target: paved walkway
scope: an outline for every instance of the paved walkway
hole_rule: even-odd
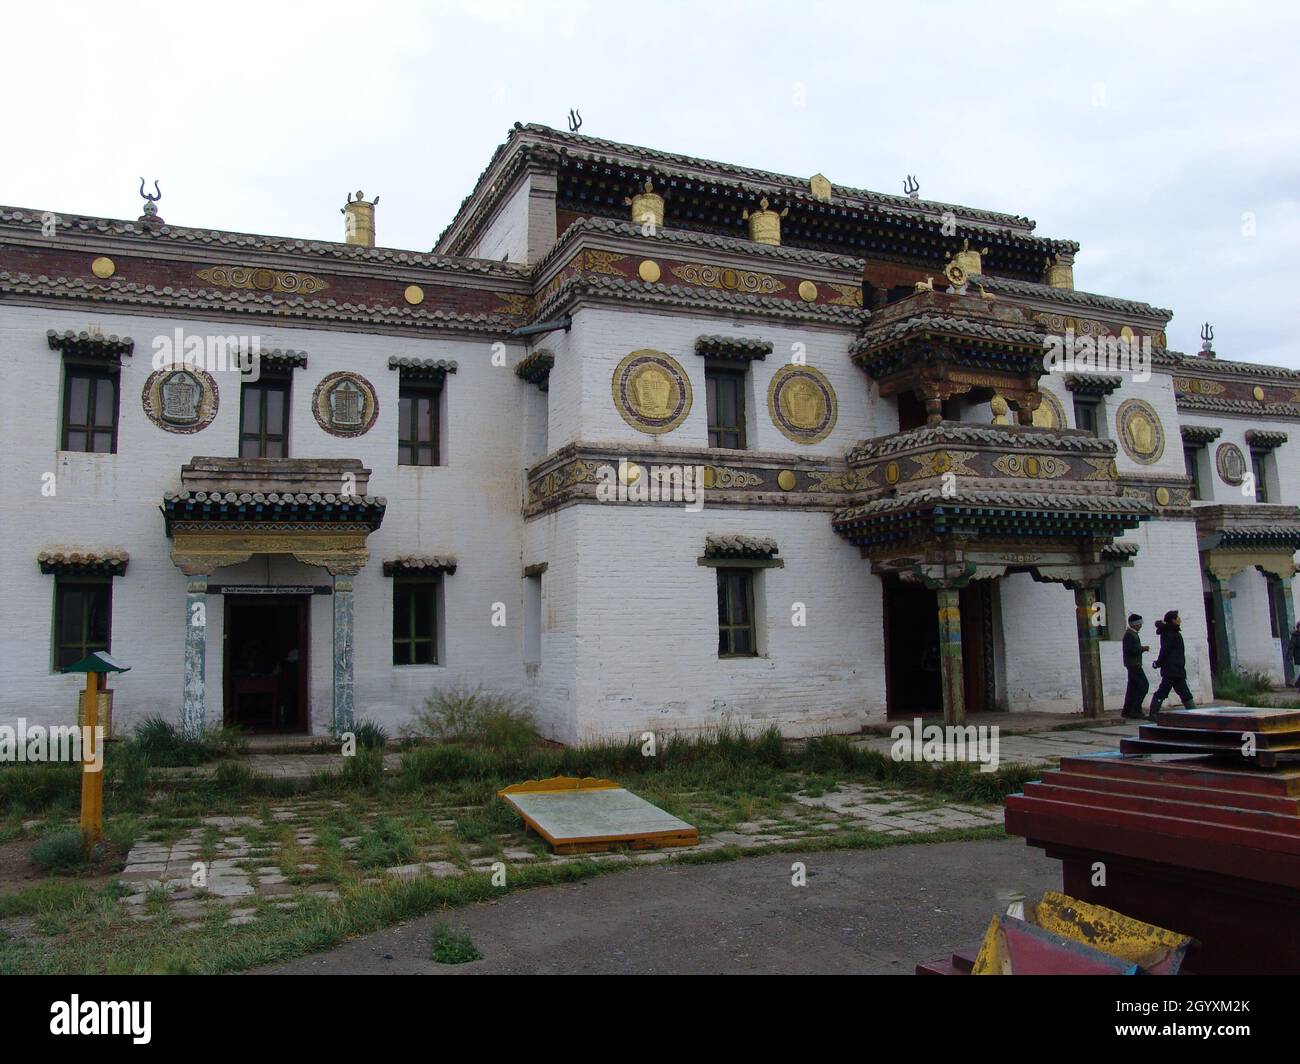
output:
[[[1067,756],[1118,750],[1120,737],[1137,735],[1138,721],[1089,728],[1037,731],[1025,734],[999,735],[999,764],[1047,765]],[[858,745],[888,754],[895,742],[888,736],[873,736],[856,740]],[[984,725],[983,718],[971,718],[967,724]],[[941,720],[926,719],[924,726],[943,724]]]
[[[625,974],[813,974],[912,974],[916,962],[978,944],[993,914],[1006,908],[1006,892],[1018,890],[1035,899],[1045,889],[1060,889],[1059,864],[1019,840],[905,845],[880,850],[764,856],[711,865],[665,865],[636,869],[564,886],[534,889],[368,935],[336,948],[256,973],[345,974]],[[443,921],[469,934],[483,959],[454,967],[432,961],[431,925]],[[807,885],[793,887],[791,866],[797,860],[806,864]]]

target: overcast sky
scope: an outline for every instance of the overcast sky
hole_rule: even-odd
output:
[[[9,89],[0,203],[42,209],[134,219],[139,176],[162,180],[161,215],[172,224],[334,240],[343,235],[340,207],[351,189],[379,196],[378,243],[428,251],[515,120],[564,127],[569,107],[581,108],[584,133],[645,146],[898,193],[906,173],[919,175],[922,197],[1032,217],[1042,235],[1079,240],[1076,287],[1171,308],[1170,347],[1195,352],[1202,320],[1214,322],[1219,356],[1300,367],[1296,266],[1300,253],[1300,125],[1295,84],[1300,57],[1300,3],[995,3],[611,3],[475,0],[435,3],[58,3],[6,4],[4,55]]]

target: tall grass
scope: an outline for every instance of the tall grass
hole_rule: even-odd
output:
[[[1273,684],[1271,679],[1263,672],[1247,670],[1236,670],[1229,672],[1216,672],[1213,678],[1213,691],[1216,698],[1240,702],[1249,706],[1262,706],[1270,704],[1267,700],[1262,700],[1260,696],[1267,696],[1272,690]]]

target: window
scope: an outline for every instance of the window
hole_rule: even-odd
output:
[[[438,603],[441,585],[440,578],[397,578],[394,582],[393,646],[393,665],[417,665],[438,663]]]
[[[439,415],[440,388],[426,385],[402,384],[399,390],[399,418],[398,465],[435,466],[440,464],[439,449],[440,420]]]
[[[730,367],[706,366],[706,379],[709,447],[743,449],[746,445],[745,423],[746,419],[745,388],[745,371]]]
[[[66,367],[63,406],[62,450],[92,453],[115,453],[118,416],[118,376],[115,371],[70,365]]]
[[[1281,580],[1274,574],[1265,574],[1270,624],[1271,636],[1276,639],[1290,637],[1286,630],[1284,596],[1286,592]]]
[[[524,660],[526,665],[537,665],[541,663],[542,646],[541,641],[542,617],[542,575],[526,575],[524,581]]]
[[[74,664],[95,651],[109,651],[111,634],[111,581],[107,579],[98,581],[56,578],[55,589],[54,645],[54,665],[56,669]]]
[[[241,391],[241,404],[239,454],[240,458],[288,458],[288,432],[290,381],[288,377],[270,376],[264,373],[260,381],[243,385]]]
[[[1101,432],[1100,427],[1102,423],[1101,411],[1102,403],[1098,397],[1076,395],[1073,402],[1075,417],[1075,424],[1077,429],[1088,431],[1100,436]]]
[[[757,656],[757,636],[754,618],[754,569],[717,568],[717,580],[719,624],[719,657]]]
[[[1269,502],[1267,475],[1268,468],[1267,466],[1268,452],[1252,449],[1250,453],[1251,457],[1251,467],[1254,478],[1255,494],[1254,499],[1255,503],[1265,503]]]
[[[1200,485],[1200,446],[1184,446],[1185,467],[1186,473],[1190,480],[1190,497],[1193,501],[1202,499]]]
[[[1127,612],[1125,608],[1122,577],[1122,570],[1116,570],[1106,577],[1103,583],[1094,588],[1095,595],[1094,602],[1104,607],[1101,616],[1103,623],[1098,634],[1100,639],[1108,641],[1122,639],[1127,625]]]

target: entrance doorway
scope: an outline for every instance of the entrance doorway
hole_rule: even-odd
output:
[[[905,582],[893,574],[883,577],[884,597],[887,716],[908,718],[920,715],[942,713],[942,683],[940,667],[937,593],[919,584]],[[993,580],[975,581],[959,592],[962,629],[963,683],[966,713],[990,711],[995,703],[995,681],[993,665]]]
[[[310,595],[277,596],[225,595],[224,600],[224,724],[252,732],[306,732],[307,726],[308,635]]]

